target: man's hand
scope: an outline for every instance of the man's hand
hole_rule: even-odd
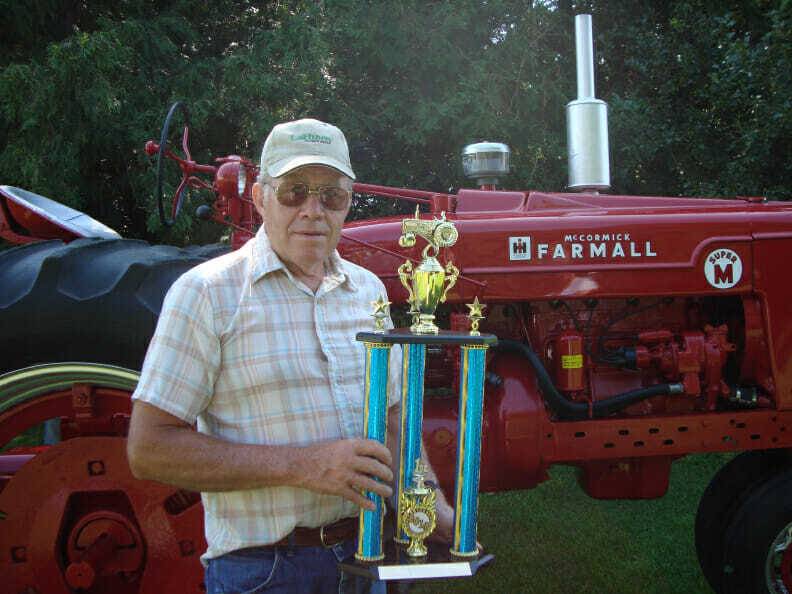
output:
[[[429,540],[446,544],[451,544],[453,541],[454,517],[454,510],[447,502],[444,497],[438,496],[436,507],[436,527],[430,536]]]
[[[338,495],[365,509],[374,510],[376,506],[360,492],[371,491],[388,498],[392,492],[390,484],[393,480],[391,453],[385,446],[376,441],[367,439],[348,439],[311,446],[304,448],[297,485],[317,492]]]
[[[436,509],[437,516],[436,521],[436,527],[432,534],[429,536],[429,540],[450,545],[453,543],[454,526],[454,510],[443,497],[438,497]],[[477,541],[477,546],[480,552],[482,549],[481,544]]]

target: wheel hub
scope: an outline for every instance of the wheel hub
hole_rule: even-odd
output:
[[[0,445],[27,428],[52,418],[60,419],[62,442],[47,448],[25,448],[26,455],[0,456],[5,474],[0,485],[0,551],[0,573],[3,577],[3,591],[42,594],[94,593],[137,594],[148,592],[179,592],[201,594],[203,574],[198,556],[205,547],[203,532],[203,512],[198,494],[133,478],[126,456],[126,425],[137,373],[122,368],[92,364],[44,364],[0,376]]]
[[[6,514],[0,534],[0,547],[12,554],[0,556],[0,573],[9,592],[33,592],[52,594],[66,594],[78,588],[85,593],[113,592],[117,594],[137,594],[149,592],[183,592],[187,594],[200,594],[203,575],[198,556],[205,547],[203,535],[203,511],[197,497],[188,497],[182,491],[157,483],[137,480],[131,474],[126,456],[126,439],[119,437],[80,437],[61,442],[27,462],[15,475],[0,495],[0,510]]]
[[[788,594],[792,593],[792,522],[782,529],[774,540],[769,549],[765,567],[766,580],[768,591],[775,594]]]

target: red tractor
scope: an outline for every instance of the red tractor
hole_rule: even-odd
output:
[[[792,248],[792,206],[759,198],[703,199],[600,194],[609,184],[606,105],[594,97],[589,21],[578,16],[578,99],[567,105],[570,161],[570,192],[503,191],[495,186],[508,169],[508,147],[494,142],[467,146],[463,165],[478,187],[449,194],[355,184],[355,192],[419,203],[424,218],[444,215],[455,223],[461,239],[444,255],[460,268],[460,278],[438,316],[449,329],[467,328],[466,304],[476,297],[489,305],[482,329],[498,335],[486,382],[481,475],[482,491],[529,489],[546,479],[549,466],[566,463],[580,467],[582,488],[594,498],[656,498],[666,493],[672,461],[695,452],[741,452],[718,472],[701,499],[696,520],[696,546],[704,575],[718,593],[792,592],[792,283],[783,271]],[[165,293],[173,281],[192,265],[247,242],[259,223],[249,195],[257,170],[252,162],[234,155],[203,166],[191,160],[186,126],[180,157],[164,141],[147,143],[148,154],[158,155],[160,174],[168,158],[179,164],[183,175],[167,222],[177,215],[185,188],[211,190],[215,202],[197,213],[231,227],[231,245],[179,249],[126,239],[91,218],[31,192],[0,185],[0,237],[20,246],[0,252],[0,446],[31,426],[47,421],[47,445],[9,450],[0,456],[0,574],[6,592],[81,593],[201,592],[202,573],[198,558],[204,546],[199,494],[133,479],[124,456],[131,395]],[[458,358],[449,346],[428,352],[424,431],[428,454],[445,489],[452,489],[456,439]],[[395,271],[406,256],[419,261],[419,251],[400,248],[401,216],[349,222],[339,246],[343,256],[374,271],[386,283],[398,325],[407,297]],[[166,136],[178,104],[170,110],[162,133]]]

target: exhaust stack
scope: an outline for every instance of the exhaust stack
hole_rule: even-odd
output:
[[[603,101],[595,98],[593,41],[591,15],[582,14],[575,17],[577,84],[578,98],[567,105],[567,139],[569,178],[568,189],[573,190],[606,190],[610,188],[609,147],[608,141],[607,104]]]

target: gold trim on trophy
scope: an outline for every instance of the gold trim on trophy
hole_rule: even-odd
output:
[[[375,321],[375,329],[374,331],[381,334],[385,332],[385,321],[389,316],[389,306],[391,302],[386,300],[381,294],[377,300],[371,302],[373,309],[373,313],[371,315]]]
[[[427,467],[419,457],[416,461],[413,476],[413,486],[401,494],[399,505],[399,511],[402,529],[410,536],[410,543],[406,551],[409,557],[424,557],[427,553],[427,549],[423,542],[434,530],[436,526],[436,491],[424,483]]]
[[[447,220],[443,211],[440,219],[420,220],[420,209],[416,208],[415,217],[402,220],[402,234],[399,239],[399,245],[403,247],[413,247],[416,242],[416,236],[420,236],[428,242],[423,250],[421,263],[416,267],[408,259],[397,269],[401,283],[408,290],[409,313],[414,320],[410,330],[416,334],[436,334],[440,331],[434,322],[437,305],[446,301],[447,294],[456,283],[460,270],[449,261],[444,268],[436,258],[440,248],[453,246],[458,238],[458,232],[453,223]]]
[[[479,302],[477,296],[476,296],[473,303],[466,304],[470,311],[467,317],[471,322],[471,326],[470,335],[475,336],[480,336],[479,327],[480,321],[485,318],[482,310],[488,306]]]

